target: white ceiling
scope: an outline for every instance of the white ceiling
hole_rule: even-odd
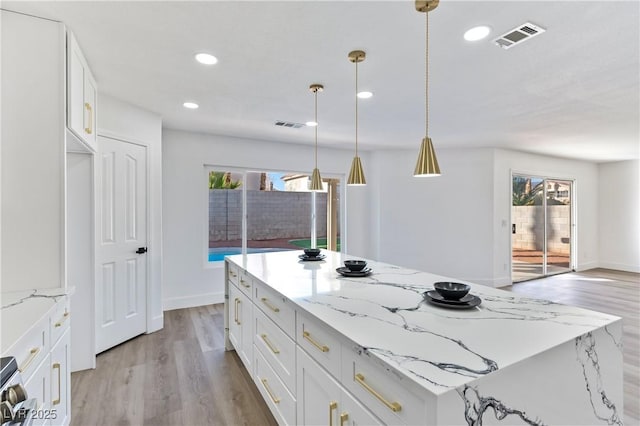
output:
[[[374,98],[360,101],[359,140],[363,149],[417,148],[424,134],[424,14],[416,12],[412,1],[315,1],[81,2],[3,2],[3,7],[63,21],[76,35],[97,80],[100,91],[162,115],[164,127],[258,139],[313,144],[312,128],[290,129],[273,126],[276,119],[303,123],[313,118],[313,96],[307,88],[312,83],[323,83],[326,90],[319,95],[319,145],[351,148],[354,140],[354,102],[355,66],[346,59],[349,50],[364,49],[368,58],[359,65],[360,89],[374,91]],[[443,0],[430,15],[430,134],[436,147],[498,147],[594,161],[607,161],[640,158],[640,3],[636,1],[500,1],[492,2]],[[546,28],[546,32],[512,49],[502,50],[490,40],[527,21]],[[471,43],[461,38],[465,30],[479,24],[489,25],[493,31],[487,40]],[[201,50],[218,56],[219,64],[208,67],[198,64],[192,56]],[[186,110],[181,104],[188,100],[201,104],[199,110]]]

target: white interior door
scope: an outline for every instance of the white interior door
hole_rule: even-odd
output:
[[[147,245],[147,209],[146,202],[147,176],[146,147],[106,137],[98,136],[98,160],[96,165],[98,190],[97,223],[99,231],[96,250],[97,267],[96,274],[96,344],[98,353],[121,343],[146,331],[146,303],[147,257],[145,253]]]

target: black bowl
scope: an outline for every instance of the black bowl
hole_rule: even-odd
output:
[[[316,248],[305,248],[304,251],[305,255],[306,255],[309,257],[317,257],[320,253],[320,249]]]
[[[434,282],[434,288],[440,295],[446,299],[451,300],[458,300],[465,296],[470,290],[470,286],[466,284],[453,282]]]
[[[361,271],[366,267],[367,263],[366,261],[362,260],[345,260],[344,263],[345,267],[346,267],[351,271],[356,272]]]

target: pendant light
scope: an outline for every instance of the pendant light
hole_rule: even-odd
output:
[[[314,93],[315,105],[315,146],[315,167],[312,172],[310,188],[308,188],[312,191],[323,191],[322,179],[317,165],[318,154],[317,150],[318,146],[318,133],[317,102],[317,94],[325,88],[320,84],[313,84],[308,88]]]
[[[351,62],[355,63],[355,155],[353,159],[347,183],[347,185],[356,186],[361,186],[366,185],[366,181],[361,161],[358,155],[358,75],[358,63],[364,61],[365,57],[365,51],[356,50],[349,53],[348,57]]]
[[[429,122],[429,95],[428,91],[429,79],[429,12],[438,6],[439,0],[415,0],[415,7],[417,11],[424,12],[426,17],[425,32],[425,125],[425,136],[422,141],[414,174],[414,176],[419,177],[440,176],[440,170],[433,145],[432,140],[429,136],[428,130]]]

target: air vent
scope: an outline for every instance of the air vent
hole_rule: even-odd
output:
[[[289,122],[283,121],[276,121],[274,124],[277,126],[289,128],[298,128],[305,127],[305,125],[300,123]]]
[[[546,31],[545,29],[531,23],[525,23],[511,30],[494,40],[495,44],[504,49],[508,49],[514,46],[532,38]]]

